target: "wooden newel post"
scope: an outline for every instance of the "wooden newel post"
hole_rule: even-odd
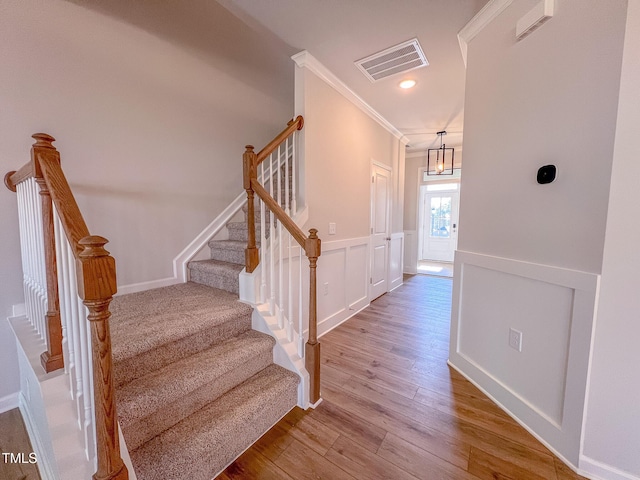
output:
[[[42,175],[41,169],[37,158],[46,157],[55,162],[60,163],[60,155],[52,143],[55,139],[51,136],[43,133],[37,133],[32,136],[37,141],[32,145],[31,154],[35,180],[39,186],[39,193],[41,197],[43,238],[46,278],[47,302],[47,311],[45,321],[47,350],[40,355],[41,364],[46,372],[51,372],[63,368],[64,364],[62,345],[62,326],[60,313],[55,240],[53,208],[50,192]]]
[[[78,282],[78,293],[89,311],[88,320],[91,326],[91,330],[97,448],[97,471],[93,476],[93,480],[128,480],[128,472],[120,454],[119,438],[116,409],[109,319],[111,315],[109,308],[112,297],[117,292],[115,269],[115,261],[104,248],[107,239],[97,236],[88,236],[80,240],[79,245],[85,249],[80,253],[76,262]]]
[[[313,404],[317,403],[320,398],[320,344],[317,338],[317,295],[316,278],[317,260],[321,253],[321,242],[317,235],[317,229],[309,229],[310,235],[305,241],[305,253],[309,260],[310,274],[309,320],[309,336],[305,350],[305,366],[310,376],[310,402]]]
[[[251,183],[253,179],[257,179],[257,156],[252,145],[247,145],[245,153],[243,155],[243,185],[247,193],[247,215],[248,237],[248,243],[245,252],[245,264],[247,273],[253,272],[259,263],[259,253],[256,244],[255,215],[254,192]]]

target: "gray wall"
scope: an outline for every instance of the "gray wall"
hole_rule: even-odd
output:
[[[583,455],[591,470],[606,479],[612,467],[640,478],[640,458],[638,454],[640,443],[640,376],[637,369],[640,364],[640,350],[637,343],[640,336],[640,303],[638,275],[640,268],[640,256],[637,249],[640,244],[640,222],[638,218],[640,166],[640,145],[638,141],[638,127],[640,123],[640,97],[637,92],[640,81],[640,2],[630,0],[626,30],[611,186],[604,250],[601,286],[593,352],[590,389],[588,396]]]
[[[454,285],[451,356],[453,362],[575,466],[579,460],[583,410],[588,371],[592,321],[595,314],[598,275],[602,270],[611,170],[613,160],[627,1],[556,0],[555,16],[523,40],[515,40],[515,23],[537,4],[540,0],[515,0],[469,43],[464,126],[464,169],[462,177],[458,251],[467,252],[459,256]],[[536,184],[536,169],[550,163],[558,165],[558,180],[548,185]],[[523,332],[522,353],[508,347],[510,327]]]
[[[107,248],[116,257],[119,286],[161,279],[172,275],[172,260],[242,189],[241,155],[246,144],[264,145],[287,124],[293,113],[293,63],[280,45],[257,35],[215,2],[192,2],[192,16],[209,15],[208,27],[201,19],[190,24],[176,1],[158,6],[157,2],[77,2],[106,9],[102,13],[62,0],[7,0],[0,3],[0,172],[14,171],[29,160],[30,134],[43,131],[56,137],[64,169],[91,232],[109,238]],[[23,302],[15,194],[0,188],[0,266],[0,317],[5,318],[11,305]],[[0,322],[0,375],[0,398],[18,389],[17,374],[5,321]],[[157,14],[150,13],[151,3],[156,3]]]

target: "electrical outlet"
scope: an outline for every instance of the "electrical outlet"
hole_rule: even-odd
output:
[[[326,281],[323,285],[323,293],[325,296],[328,295],[329,291],[329,283],[327,282]]]
[[[512,328],[510,328],[509,333],[509,346],[520,352],[522,351],[522,332],[519,331]]]

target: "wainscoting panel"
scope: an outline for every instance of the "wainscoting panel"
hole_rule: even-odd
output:
[[[417,246],[418,238],[417,231],[412,230],[410,231],[404,231],[404,251],[403,255],[404,261],[403,271],[407,274],[417,274],[417,262],[418,244]]]
[[[356,238],[322,243],[322,253],[318,260],[317,279],[318,317],[318,334],[322,335],[346,320],[368,305],[369,267],[369,237]]]
[[[404,233],[402,232],[391,234],[389,252],[389,292],[403,284],[403,265],[404,243]]]
[[[450,364],[477,385],[549,447],[576,467],[578,462],[590,346],[599,280],[599,275],[466,252],[458,251],[456,255],[452,312],[450,356]],[[521,351],[510,344],[511,329],[521,333]]]

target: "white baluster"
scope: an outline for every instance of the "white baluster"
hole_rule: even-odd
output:
[[[70,374],[71,355],[69,338],[70,331],[69,326],[69,315],[67,279],[68,273],[67,271],[66,250],[64,246],[67,242],[66,238],[61,230],[61,226],[55,207],[53,212],[54,222],[54,232],[56,253],[59,293],[60,313],[62,332],[62,343],[65,373]]]
[[[287,247],[287,261],[288,277],[287,298],[288,302],[287,313],[287,322],[286,327],[287,339],[292,342],[293,336],[293,315],[292,280],[292,254],[291,256],[292,248],[292,237],[290,233],[287,236],[288,243]]]
[[[274,242],[276,241],[275,222],[275,216],[272,211],[270,214],[269,229],[270,235],[269,258],[269,276],[270,288],[269,307],[270,315],[275,315],[275,301],[276,297],[275,286],[275,272],[274,263],[275,247]],[[270,166],[269,187],[270,194],[273,196],[274,190],[273,173],[274,175],[273,158],[273,153],[269,157]]]
[[[297,250],[299,250],[299,266],[298,289],[298,333],[299,337],[298,348],[298,354],[300,357],[304,357],[305,350],[304,349],[304,336],[303,313],[303,266],[302,268],[303,260],[303,248],[301,247]]]
[[[296,173],[296,167],[297,169],[296,160],[296,156],[297,144],[296,140],[298,136],[295,130],[292,135],[292,177],[291,181],[292,195],[292,202],[291,209],[293,215],[297,214],[297,196]]]
[[[266,253],[267,246],[266,233],[266,206],[260,198],[259,204],[260,210],[260,228],[261,248],[260,246],[261,279],[259,297],[260,304],[266,302],[267,288],[267,282]],[[265,179],[264,162],[260,164],[261,180],[261,184],[264,185]]]
[[[283,227],[282,222],[278,222],[278,324],[279,328],[284,328],[284,308],[283,295],[284,293],[283,282]],[[283,205],[282,192],[281,148],[279,144],[278,149],[278,158],[276,171],[277,177],[277,199],[279,207]]]

